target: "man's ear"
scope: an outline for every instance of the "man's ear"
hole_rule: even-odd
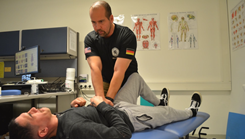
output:
[[[114,20],[114,18],[112,14],[111,13],[110,20],[112,24]]]
[[[43,128],[39,128],[38,133],[39,137],[43,137],[47,135],[48,133],[48,128],[46,127],[41,127]]]

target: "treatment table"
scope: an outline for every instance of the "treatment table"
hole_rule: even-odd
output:
[[[210,117],[210,115],[204,112],[198,112],[196,117],[193,117],[186,120],[175,122],[158,127],[154,129],[149,129],[139,132],[137,132],[133,133],[131,139],[177,139],[185,137],[185,139],[188,139],[189,137],[189,133],[196,130],[196,129]],[[200,139],[200,135],[206,135],[205,133],[201,133],[202,128],[201,128],[199,132],[199,137]],[[210,129],[207,127],[203,127],[205,129]]]

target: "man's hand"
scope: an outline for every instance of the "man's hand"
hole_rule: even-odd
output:
[[[84,98],[80,97],[78,98],[77,98],[71,102],[71,106],[74,107],[81,107],[85,105],[86,104],[86,100]]]
[[[100,96],[94,96],[94,97],[90,99],[91,103],[92,106],[97,107],[100,103],[104,101],[102,97]]]
[[[106,103],[112,106],[114,106],[113,102],[112,102],[109,100],[105,98],[104,101]]]

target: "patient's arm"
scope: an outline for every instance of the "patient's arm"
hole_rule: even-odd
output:
[[[85,106],[86,102],[87,101],[83,98],[81,97],[79,97],[77,98],[71,102],[71,106],[74,107],[80,107]]]
[[[105,103],[106,102],[101,102],[96,108],[99,113],[105,118],[108,124],[109,125],[105,125],[101,123],[95,122],[90,119],[85,117],[87,119],[80,120],[75,124],[71,127],[71,131],[69,135],[71,139],[85,138],[94,139],[130,139],[132,135],[131,131],[129,127],[120,116],[115,109],[115,108]],[[96,105],[95,101],[92,102]]]
[[[100,96],[94,96],[94,97],[90,99],[90,101],[92,105],[92,106],[97,107],[102,101],[103,103],[103,98]]]

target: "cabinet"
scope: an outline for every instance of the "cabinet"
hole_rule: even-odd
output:
[[[37,74],[37,76],[42,77],[66,77],[66,68],[77,68],[77,62],[78,64],[77,56],[79,40],[79,33],[75,31],[68,27],[58,27],[54,28],[30,29],[19,31],[0,32],[0,62],[4,60],[4,66],[12,69],[11,72],[4,72],[4,78],[11,78],[16,77],[14,73],[15,66],[14,57],[15,53],[19,51],[20,46],[27,48],[37,45],[39,45],[41,50],[40,57],[41,61],[40,63],[41,69],[41,73]],[[57,66],[59,69],[57,72]]]
[[[41,50],[41,56],[46,55],[60,56],[64,56],[66,55],[70,57],[70,56],[77,57],[78,34],[78,33],[68,27],[58,27],[56,28],[52,28],[36,29],[22,30],[21,43],[21,47],[23,47],[23,46],[27,48],[35,45],[39,45]]]
[[[0,32],[0,56],[1,58],[11,56],[12,56],[13,59],[14,54],[19,51],[19,43],[20,31],[9,31],[7,32]]]

